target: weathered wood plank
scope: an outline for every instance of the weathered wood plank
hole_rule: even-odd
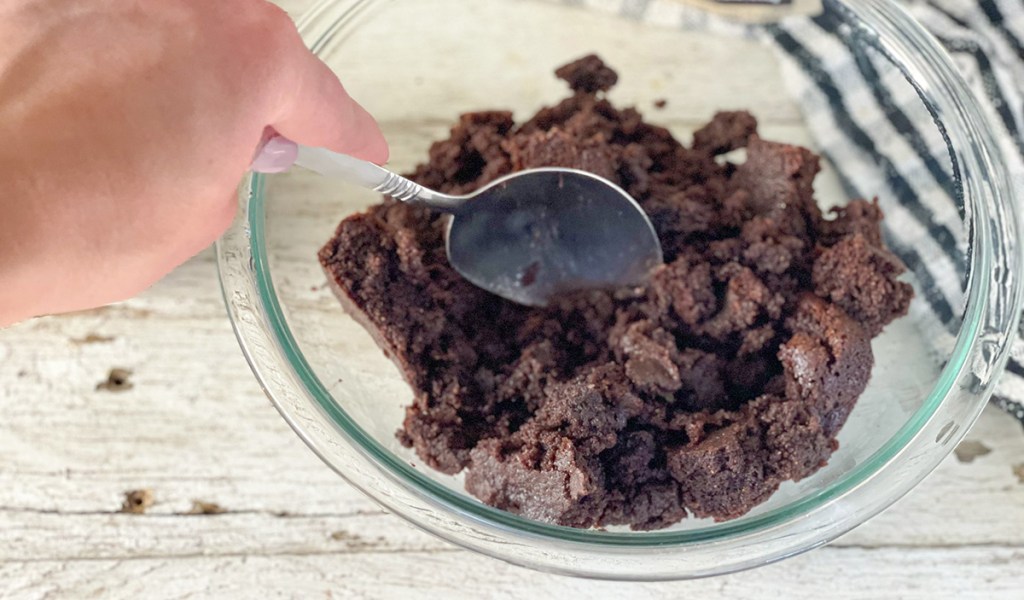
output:
[[[638,584],[580,580],[532,572],[464,552],[339,553],[332,555],[287,554],[270,557],[252,556],[164,558],[62,562],[23,562],[0,565],[0,581],[8,581],[10,593],[4,597],[31,600],[74,598],[134,599],[141,597],[196,598],[268,599],[272,598],[407,599],[411,598],[482,599],[563,598],[626,598],[640,600],[666,600],[691,597],[728,600],[818,598],[826,588],[829,599],[893,598],[903,600],[1017,600],[1024,585],[1024,572],[1019,567],[1024,557],[1019,549],[991,548],[965,548],[954,552],[934,549],[826,549],[779,564],[737,575],[691,582]],[[458,577],[450,576],[457,567]]]
[[[345,515],[376,512],[375,506],[325,468],[299,441],[265,400],[236,348],[215,284],[211,256],[207,253],[188,264],[145,295],[119,306],[68,317],[43,319],[18,326],[0,335],[0,410],[4,416],[0,428],[0,560],[135,556],[233,552],[276,553],[302,548],[326,552],[338,545],[329,534],[346,526],[358,533],[359,523],[383,534],[386,549],[402,544],[439,546],[432,539],[413,532],[397,519],[373,516],[354,521]],[[965,463],[952,456],[922,486],[895,507],[837,543],[867,546],[989,544],[1024,546],[1024,485],[1012,469],[1024,461],[1024,436],[1012,418],[990,409],[969,437],[991,451]],[[153,488],[157,503],[146,516],[117,515],[124,490]],[[116,392],[94,389],[113,366],[132,370],[132,389]],[[228,514],[202,517],[173,517],[188,510],[195,499],[221,504]]]

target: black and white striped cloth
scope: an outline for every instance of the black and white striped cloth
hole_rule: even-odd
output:
[[[964,303],[963,219],[957,207],[946,143],[937,127],[915,127],[932,121],[916,92],[884,56],[851,38],[856,34],[840,24],[833,10],[814,17],[790,15],[772,25],[745,26],[719,18],[678,0],[559,0],[564,3],[606,11],[656,25],[706,31],[764,40],[777,50],[790,94],[798,101],[818,150],[828,158],[851,198],[879,196],[898,200],[885,205],[887,230],[901,232],[886,238],[893,250],[900,255],[917,280],[923,301],[912,303],[912,315],[940,362],[951,353]],[[903,0],[904,7],[946,47],[968,82],[984,112],[996,129],[1005,159],[1017,186],[1024,184],[1024,0]],[[1016,340],[1007,370],[1000,381],[992,401],[1024,423],[1024,341]],[[871,181],[871,190],[859,190],[856,182]]]

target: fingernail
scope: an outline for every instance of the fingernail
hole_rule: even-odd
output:
[[[298,154],[298,145],[282,136],[276,136],[266,141],[253,161],[250,167],[252,171],[262,173],[278,173],[288,170],[294,163]]]

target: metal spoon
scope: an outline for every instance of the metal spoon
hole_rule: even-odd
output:
[[[485,290],[512,301],[529,306],[544,306],[556,294],[587,289],[600,289],[642,284],[650,270],[663,262],[662,249],[651,222],[633,198],[615,184],[595,175],[574,169],[546,168],[525,170],[503,177],[466,196],[446,195],[424,187],[372,163],[322,149],[298,145],[282,137],[274,137],[261,151],[275,156],[272,169],[253,164],[256,171],[279,172],[292,163],[323,175],[340,178],[405,202],[419,203],[452,215],[447,232],[447,256],[452,267],[466,279]]]

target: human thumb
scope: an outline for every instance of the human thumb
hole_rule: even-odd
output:
[[[389,155],[388,145],[375,119],[349,95],[333,71],[306,48],[297,34],[295,48],[285,49],[285,59],[292,83],[291,90],[285,90],[279,115],[274,122],[269,124],[279,134],[295,142],[309,146],[321,147],[379,164],[385,163]]]

